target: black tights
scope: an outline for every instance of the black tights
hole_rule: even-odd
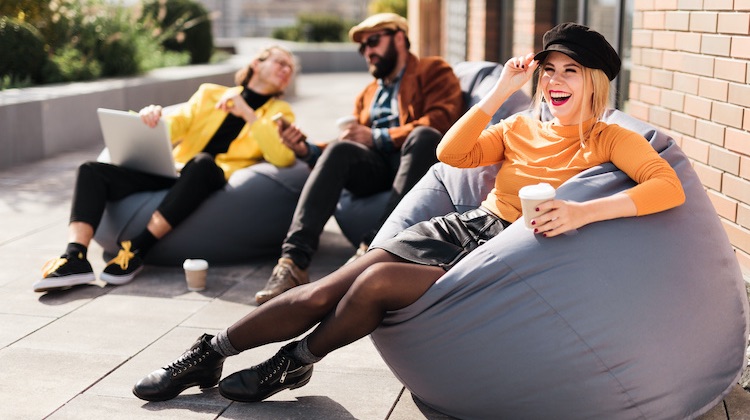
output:
[[[291,289],[254,310],[228,329],[228,336],[235,349],[242,351],[269,343],[295,338],[319,324],[308,336],[308,347],[314,355],[322,357],[333,351],[369,334],[381,323],[387,311],[402,309],[419,299],[445,272],[442,268],[411,263],[380,249],[375,249],[318,281]]]

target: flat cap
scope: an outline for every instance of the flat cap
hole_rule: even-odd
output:
[[[568,22],[556,26],[545,33],[543,39],[544,50],[535,55],[534,60],[543,61],[549,53],[555,51],[563,53],[585,67],[603,70],[611,82],[618,74],[621,67],[621,60],[618,54],[605,38],[600,33],[580,24]]]
[[[394,13],[381,13],[370,16],[360,23],[350,29],[349,36],[351,40],[358,43],[361,42],[362,34],[367,32],[371,32],[379,30],[387,30],[385,29],[396,31],[400,30],[408,34],[408,21],[403,17]]]

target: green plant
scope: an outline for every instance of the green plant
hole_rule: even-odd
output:
[[[210,15],[203,5],[193,0],[145,0],[142,6],[141,24],[154,27],[154,34],[162,39],[162,45],[167,49],[173,51],[187,51],[190,55],[190,62],[196,64],[209,62],[214,49]]]
[[[155,68],[188,64],[191,59],[190,52],[165,50],[162,43],[171,38],[184,38],[186,30],[194,27],[200,22],[207,21],[207,16],[187,20],[183,16],[170,25],[163,22],[158,25],[155,20],[142,19],[141,8],[137,6],[126,6],[122,3],[130,0],[17,0],[12,2],[0,1],[0,16],[2,23],[0,30],[0,89],[46,83],[88,80],[104,77],[135,75]],[[214,49],[210,38],[210,48],[204,50]],[[166,0],[155,0],[162,3]]]
[[[44,46],[44,42],[40,34],[35,28],[28,24],[12,18],[1,16],[0,21],[0,61],[0,88],[19,84],[38,83],[42,81],[42,68],[46,65],[47,58]]]
[[[102,75],[102,66],[99,61],[89,57],[85,57],[81,51],[72,47],[63,47],[51,58],[50,63],[44,70],[44,78],[46,83],[54,83],[76,81],[94,80]]]
[[[293,41],[297,41],[300,40],[300,31],[298,26],[291,26],[289,27],[283,27],[275,28],[272,32],[271,37],[277,39]]]
[[[346,40],[348,30],[352,25],[345,21],[338,15],[324,14],[302,14],[298,16],[296,25],[291,27],[278,28],[272,32],[272,37],[279,39],[306,42],[341,42]]]
[[[311,42],[342,42],[345,38],[346,29],[344,26],[344,22],[338,15],[322,14],[308,14],[299,16],[299,23],[304,41]]]
[[[22,22],[28,23],[38,29],[41,33],[42,37],[46,39],[45,29],[49,20],[50,11],[49,6],[50,0],[14,0],[10,1],[4,0],[0,2],[0,16],[5,16],[16,19]]]
[[[53,59],[61,72],[60,77],[64,80],[85,80],[102,76],[124,76],[138,74],[141,70],[133,41],[138,35],[138,27],[134,26],[127,8],[101,0],[57,0],[50,3],[51,16],[48,34],[48,40]],[[54,79],[54,75],[50,73],[49,78]],[[81,61],[76,64],[70,61]]]
[[[403,17],[407,17],[407,0],[374,0],[369,3],[368,8],[369,13],[373,14],[389,12],[395,13]]]

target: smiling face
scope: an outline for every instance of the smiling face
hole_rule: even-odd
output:
[[[292,56],[282,49],[275,48],[270,50],[267,57],[252,64],[253,70],[253,74],[247,86],[260,94],[275,94],[284,91],[290,82],[294,74],[294,60]]]
[[[551,52],[544,63],[540,75],[539,86],[552,114],[560,125],[575,125],[592,117],[592,99],[593,85],[591,78],[585,77],[584,67],[565,54],[557,52]]]

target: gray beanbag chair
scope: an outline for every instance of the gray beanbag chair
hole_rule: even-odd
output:
[[[357,197],[345,189],[338,203],[334,216],[344,235],[354,246],[358,246],[363,236],[375,228],[380,221],[391,194],[391,190],[364,197]],[[500,77],[503,66],[497,63],[485,61],[464,61],[456,64],[453,68],[454,72],[459,80],[463,95],[466,110],[480,101],[489,91]],[[498,109],[491,120],[492,125],[511,115],[527,109],[530,103],[530,97],[521,91],[517,91]]]
[[[155,245],[147,256],[146,263],[161,265],[181,265],[186,258],[202,258],[213,264],[246,262],[248,259],[278,255],[282,241],[285,237],[303,185],[309,173],[307,165],[301,162],[287,168],[278,168],[266,161],[234,172],[224,189],[215,193],[181,224]],[[94,238],[104,248],[106,260],[117,253],[119,241],[131,238],[142,230],[167,192],[163,191],[138,193],[107,205],[103,218]]]
[[[672,139],[641,122],[618,111],[611,111],[605,119],[642,133],[678,173],[688,198],[683,206],[659,214],[601,222],[585,226],[574,233],[553,238],[538,237],[524,227],[521,219],[461,261],[411,306],[389,314],[371,338],[393,372],[416,397],[437,410],[463,419],[662,419],[693,418],[709,410],[736,384],[744,364],[748,330],[748,302],[740,269],[718,217],[688,159]],[[477,206],[492,186],[497,167],[460,170],[438,163],[402,201],[375,239],[375,243],[422,219]],[[632,186],[633,182],[610,163],[590,169],[559,187],[558,198],[581,201],[612,194]]]

